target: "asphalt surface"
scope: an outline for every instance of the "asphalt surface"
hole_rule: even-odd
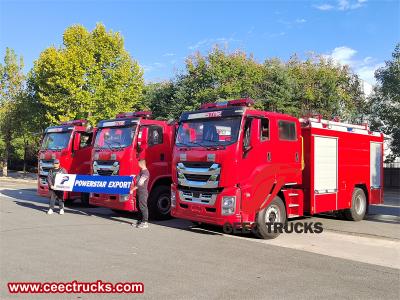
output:
[[[0,180],[0,273],[0,299],[118,299],[122,298],[169,299],[267,299],[274,298],[305,299],[336,298],[355,299],[400,299],[400,218],[398,212],[400,197],[397,191],[386,193],[388,205],[372,207],[368,219],[360,222],[346,222],[329,215],[302,219],[310,221],[321,221],[324,225],[324,232],[318,235],[283,235],[272,241],[261,240],[245,235],[240,236],[226,235],[218,228],[207,226],[197,227],[186,221],[174,220],[152,223],[148,229],[136,229],[129,225],[136,220],[132,214],[116,214],[106,208],[83,208],[78,203],[67,207],[65,215],[46,215],[47,199],[36,196],[34,182],[19,180]],[[6,282],[15,281],[94,281],[99,280],[114,282],[144,282],[145,291],[143,295],[65,294],[47,295],[9,295]]]

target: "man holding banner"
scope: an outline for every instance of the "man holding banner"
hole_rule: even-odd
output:
[[[50,203],[50,207],[47,213],[48,215],[53,214],[56,199],[57,201],[58,199],[60,211],[59,212],[60,215],[64,214],[64,203],[63,196],[64,192],[63,191],[59,191],[54,189],[56,175],[59,174],[66,174],[66,170],[64,168],[60,167],[60,162],[57,158],[54,161],[54,168],[50,169],[50,170],[47,177],[48,186],[51,193]]]
[[[131,190],[137,190],[137,195],[139,204],[139,208],[142,216],[140,220],[136,224],[136,228],[148,228],[148,208],[147,204],[148,194],[148,184],[150,175],[146,165],[146,161],[144,159],[140,159],[138,163],[141,170],[137,179],[137,185]]]

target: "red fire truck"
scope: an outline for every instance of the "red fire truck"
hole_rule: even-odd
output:
[[[357,221],[363,219],[369,204],[383,203],[383,162],[383,134],[371,132],[366,125],[354,125],[314,118],[299,119],[288,115],[251,109],[253,101],[249,99],[240,99],[222,103],[204,104],[199,111],[186,112],[181,115],[173,154],[172,215],[197,222],[220,225],[249,223],[255,226],[257,234],[263,238],[272,238],[278,235],[267,231],[266,224],[276,222],[285,223],[287,219],[307,215],[331,211],[341,211],[348,219]]]
[[[90,163],[91,155],[93,130],[87,124],[87,120],[74,120],[65,122],[58,126],[48,127],[45,132],[39,153],[38,178],[38,194],[42,196],[49,197],[49,192],[47,182],[48,171],[53,167],[53,163],[55,159],[60,159],[60,164],[69,174],[90,174]],[[70,192],[65,192],[64,199],[73,200],[81,198],[82,203],[88,205],[89,195],[85,194]]]
[[[131,175],[135,176],[139,175],[138,158],[145,158],[150,174],[149,186],[149,213],[151,218],[158,219],[165,219],[170,217],[171,202],[170,198],[172,149],[174,139],[175,125],[165,121],[151,120],[151,112],[131,112],[118,114],[116,119],[99,122],[92,155],[92,174],[105,176],[120,175]],[[90,193],[90,204],[110,208],[117,211],[137,211],[136,194],[116,195]]]

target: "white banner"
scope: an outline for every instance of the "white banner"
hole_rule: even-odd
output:
[[[76,174],[56,174],[54,188],[54,190],[65,191],[72,191],[73,189],[74,183],[76,178]]]

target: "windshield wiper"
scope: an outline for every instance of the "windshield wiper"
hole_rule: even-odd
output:
[[[104,144],[108,146],[108,147],[111,151],[115,151],[114,147],[113,149],[110,143],[105,140],[104,139]]]
[[[119,148],[123,148],[122,144],[120,142],[116,141],[111,141],[111,143],[117,144],[118,149]]]
[[[190,144],[183,143],[179,143],[181,144],[188,147],[191,147],[190,143],[191,144],[200,146],[204,148],[208,147],[198,142],[196,142],[192,141],[194,142],[189,142]]]
[[[214,149],[223,149],[227,148],[223,145],[217,144],[213,144],[215,145],[207,145],[206,147]],[[203,139],[203,141],[208,142],[216,143],[215,142],[214,140],[207,139]]]

